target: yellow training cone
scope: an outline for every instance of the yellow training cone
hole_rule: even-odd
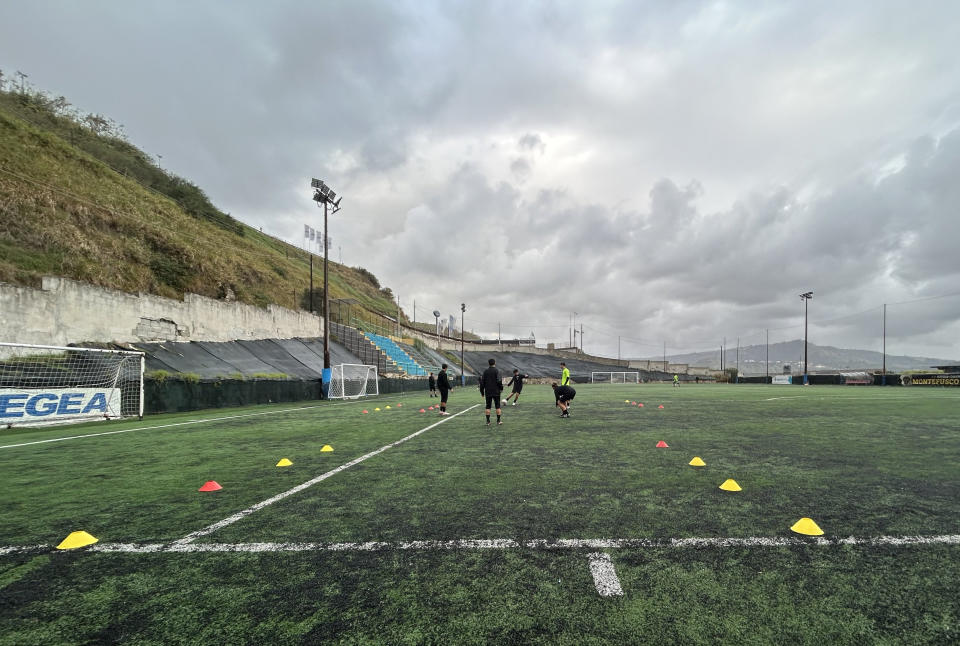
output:
[[[390,409],[391,407],[392,406],[389,405],[385,406],[385,409]]]
[[[74,531],[65,538],[56,548],[61,550],[78,548],[93,544],[99,540],[85,531]]]
[[[728,479],[718,487],[726,491],[737,492],[743,490],[734,479]]]
[[[380,411],[381,409],[378,407],[373,410],[377,411]]]
[[[283,467],[290,466],[293,464],[289,459],[285,458],[283,458],[275,465],[278,467]]]
[[[790,529],[795,532],[800,534],[814,536],[819,536],[824,534],[823,530],[810,518],[804,517],[797,521]]]
[[[691,466],[699,467],[706,466],[706,463],[699,457],[694,457],[688,464]]]
[[[325,445],[321,448],[321,452],[330,452],[334,451],[333,447],[329,445]]]

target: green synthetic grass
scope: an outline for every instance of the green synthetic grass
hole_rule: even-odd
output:
[[[495,539],[791,537],[790,524],[808,515],[832,538],[960,534],[960,392],[947,389],[632,385],[579,387],[570,419],[558,419],[548,387],[527,387],[519,407],[505,407],[505,426],[485,427],[481,406],[196,541],[197,543],[334,542]],[[0,643],[644,643],[952,643],[960,638],[960,545],[804,546],[611,549],[625,596],[605,599],[596,594],[585,549],[539,550],[531,548],[322,552],[128,554],[42,551],[0,556]],[[169,543],[438,421],[437,415],[416,412],[438,400],[407,394],[346,403],[328,402],[159,416],[132,422],[2,432],[0,445],[201,420],[192,424],[0,449],[0,545],[52,545],[79,528],[107,543]],[[481,401],[475,389],[454,390],[449,407],[454,413]],[[726,478],[735,478],[744,491],[730,494],[716,488]],[[212,495],[195,491],[211,478],[225,487]],[[707,461],[704,469],[686,466],[694,455]],[[293,468],[273,467],[282,456],[293,460]],[[643,410],[626,404],[624,399],[644,402]]]

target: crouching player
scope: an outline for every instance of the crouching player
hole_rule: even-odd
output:
[[[552,387],[554,391],[556,400],[556,406],[560,408],[562,412],[560,416],[562,418],[569,418],[569,402],[575,397],[576,393],[575,389],[570,386],[559,386],[553,382]]]

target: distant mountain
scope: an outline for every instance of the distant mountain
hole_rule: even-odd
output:
[[[808,343],[808,368],[809,372],[850,369],[855,370],[880,370],[883,365],[883,356],[881,352],[821,346]],[[804,344],[802,340],[788,341],[769,345],[769,374],[783,374],[785,365],[789,365],[794,373],[802,372],[803,366]],[[928,369],[935,365],[960,364],[958,360],[893,355],[887,354],[886,359],[887,372]],[[739,365],[741,373],[745,375],[766,374],[767,347],[763,345],[741,346],[739,354]],[[720,369],[720,348],[715,351],[672,355],[667,357],[670,362]],[[737,350],[735,346],[726,348],[725,356],[726,368],[737,368]]]

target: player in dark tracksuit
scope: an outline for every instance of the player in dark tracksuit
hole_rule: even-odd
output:
[[[570,386],[559,386],[553,382],[552,387],[554,391],[556,400],[556,406],[560,407],[562,412],[560,416],[562,418],[566,418],[570,417],[568,409],[570,400],[574,398],[577,392]]]
[[[428,380],[429,390],[429,397],[435,397],[437,393],[436,392],[436,379],[433,373],[430,371]]]
[[[500,399],[503,386],[498,369],[496,368],[494,359],[489,359],[488,363],[489,367],[483,373],[480,380],[480,389],[481,393],[486,399],[485,413],[487,426],[491,425],[490,414],[492,408],[495,408],[497,416],[497,424],[502,426],[502,415]]]
[[[446,372],[447,364],[443,363],[437,377],[437,388],[440,394],[440,415],[450,415],[446,411],[446,406],[448,395],[450,388],[450,383]]]
[[[516,406],[523,387],[523,380],[530,377],[528,375],[519,373],[518,369],[514,369],[512,379],[507,383],[507,387],[512,386],[512,391],[505,401],[510,401],[511,397],[515,400],[511,404]]]

